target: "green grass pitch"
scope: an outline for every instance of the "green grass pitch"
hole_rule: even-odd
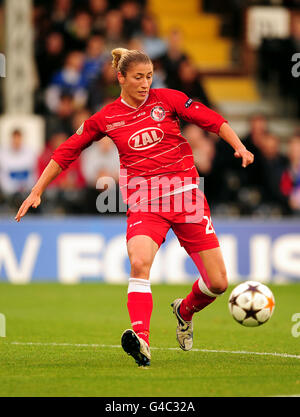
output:
[[[300,395],[300,337],[294,337],[300,330],[292,320],[293,315],[300,312],[300,284],[271,286],[276,302],[275,312],[269,322],[257,328],[246,328],[235,322],[229,314],[227,303],[232,287],[222,296],[195,317],[194,324],[194,350],[187,352],[179,350],[175,336],[176,321],[169,304],[176,298],[185,296],[190,289],[191,285],[152,285],[154,304],[151,327],[152,363],[149,369],[138,368],[131,357],[127,356],[120,346],[120,336],[125,329],[130,327],[126,304],[127,296],[127,286],[90,283],[68,286],[59,284],[39,283],[22,286],[0,283],[0,312],[6,315],[7,336],[0,339],[0,396],[29,397],[45,396],[76,397],[90,396],[105,397],[135,397],[274,396]]]

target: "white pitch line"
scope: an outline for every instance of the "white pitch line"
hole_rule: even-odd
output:
[[[300,359],[300,355],[297,355],[285,353],[268,352],[264,352],[242,351],[244,350],[236,351],[223,350],[209,349],[198,349],[196,348],[191,350],[193,351],[191,352],[212,353],[238,354],[243,355],[254,355],[271,356],[287,358]],[[51,342],[53,343],[31,342],[11,342],[8,344],[19,345],[46,346],[69,346],[73,347],[108,348],[121,348],[121,346],[119,345],[91,344],[81,344],[63,343],[59,343]],[[151,347],[152,350],[174,350],[180,351],[180,348],[167,348]]]

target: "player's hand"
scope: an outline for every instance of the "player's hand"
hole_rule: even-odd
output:
[[[254,155],[244,147],[240,149],[237,149],[234,154],[235,157],[238,158],[242,158],[242,167],[246,168],[249,164],[253,163],[254,159]]]
[[[24,201],[20,207],[16,216],[15,215],[15,219],[18,223],[20,221],[22,217],[26,214],[30,207],[36,208],[40,205],[41,201],[40,195],[37,194],[33,192],[31,192],[31,193]]]

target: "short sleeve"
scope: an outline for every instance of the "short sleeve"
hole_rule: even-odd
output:
[[[95,141],[97,141],[104,137],[106,134],[102,126],[101,120],[101,116],[100,112],[94,115],[88,119],[78,128],[76,132],[57,148],[52,155],[52,159],[56,161],[63,170],[67,169],[70,164],[79,157],[82,151],[89,146]]]
[[[163,96],[165,101],[167,101],[171,110],[179,117],[185,121],[191,123],[195,124],[207,131],[218,134],[221,126],[224,122],[228,122],[222,116],[213,110],[209,109],[208,107],[201,103],[193,100],[183,93],[179,91],[170,89],[161,89],[161,93]]]

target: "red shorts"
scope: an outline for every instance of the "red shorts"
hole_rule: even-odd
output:
[[[133,237],[137,235],[144,235],[148,236],[157,243],[160,248],[170,228],[172,228],[180,243],[180,245],[184,247],[188,254],[219,247],[219,242],[215,233],[211,219],[210,210],[206,199],[202,192],[197,188],[185,192],[166,197],[140,205],[138,211],[128,210],[127,215],[127,233],[126,237],[128,242]],[[181,207],[179,200],[185,199]]]

